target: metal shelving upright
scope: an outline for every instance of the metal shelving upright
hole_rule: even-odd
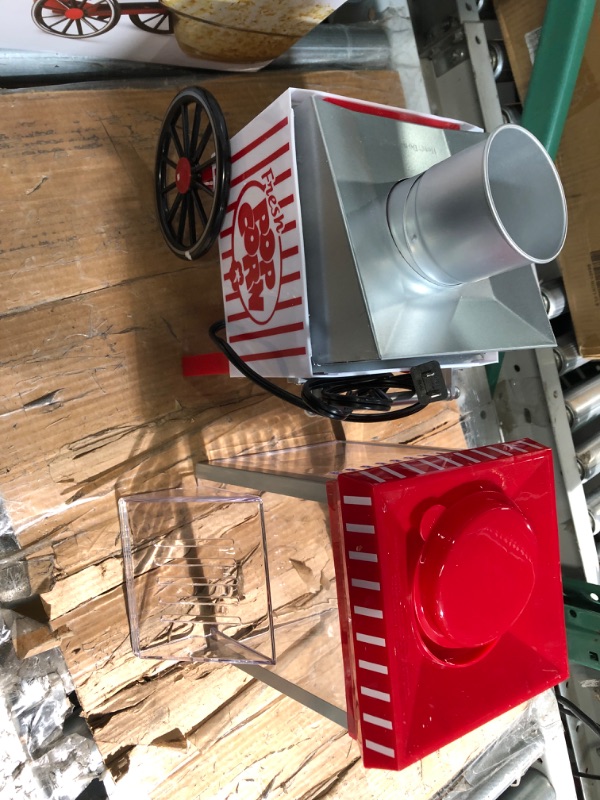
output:
[[[599,560],[555,355],[551,349],[512,351],[505,354],[492,393],[483,368],[458,371],[456,377],[467,437],[473,446],[488,443],[499,435],[506,440],[529,436],[551,447],[555,457],[555,476],[563,574],[595,584],[600,583]],[[498,25],[494,19],[480,19],[479,11],[490,2],[468,0],[409,0],[425,80],[433,112],[459,117],[490,130],[507,121],[514,121],[513,110],[518,120],[517,93],[511,81],[496,83],[487,36],[498,36]],[[597,672],[573,664],[570,678],[559,690],[593,718],[598,716],[598,699],[593,688],[598,685]],[[571,743],[580,771],[600,774],[600,759],[595,738],[585,726],[573,719],[568,719]],[[547,755],[542,766],[556,787],[563,777],[565,765]],[[581,791],[586,800],[600,798],[598,782],[582,780]],[[560,277],[559,265],[553,263],[537,271],[540,281],[546,281]],[[555,150],[558,143],[556,119],[547,124],[550,151]]]

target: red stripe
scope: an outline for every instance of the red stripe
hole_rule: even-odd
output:
[[[226,295],[225,298],[225,302],[229,302],[239,297],[239,293],[237,292],[233,292],[231,293]]]
[[[266,141],[288,124],[288,118],[286,117],[275,125],[270,129],[255,139],[249,144],[231,156],[231,163],[235,162],[246,155],[261,144]]]
[[[258,330],[249,332],[230,337],[229,341],[230,343],[278,335],[303,330],[304,326],[304,322],[300,322],[268,329]]]
[[[383,106],[384,107],[373,106],[359,101],[342,98],[336,98],[331,97],[323,99],[327,102],[342,107],[349,110],[390,119],[418,124],[429,127],[457,130],[461,129],[460,124],[438,118],[431,119],[420,114]]]
[[[250,168],[243,173],[239,175],[230,183],[230,187],[233,187],[244,181],[289,151],[290,147],[289,141],[272,154]]]
[[[288,300],[284,301],[280,301],[276,306],[276,310],[280,310],[300,305],[302,305],[302,297],[298,297],[296,298],[292,298]]]
[[[220,237],[221,239],[225,238],[233,233],[233,226],[229,227],[230,228],[225,229],[220,232]]]
[[[245,312],[241,312],[228,316],[227,318],[227,322],[233,322],[248,318],[249,316],[248,311],[243,311]]]
[[[301,273],[298,271],[281,277],[281,285],[286,284],[294,282],[300,279]]]
[[[280,207],[284,207],[290,204],[294,201],[294,197],[293,195],[289,195],[289,196],[280,201],[279,204]]]
[[[229,250],[225,252],[224,252],[221,257],[222,259],[226,259],[230,258],[233,254],[233,250]]]
[[[303,355],[306,355],[306,348],[302,347],[300,348],[293,348],[282,350],[263,353],[253,354],[248,356],[244,356],[243,360],[247,362],[251,361],[268,360],[279,358]]]
[[[289,179],[292,175],[292,171],[291,169],[287,169],[276,178],[273,185],[277,185],[285,180]]]
[[[283,260],[290,257],[294,256],[298,254],[299,250],[298,246],[293,247],[286,250],[282,251],[281,255],[281,259]]]
[[[290,231],[295,229],[297,224],[295,219],[290,221],[284,227],[282,231],[282,233],[286,233]]]

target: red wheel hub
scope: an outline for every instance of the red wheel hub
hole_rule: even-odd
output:
[[[200,174],[201,183],[209,188],[214,188],[214,176],[213,167],[209,166],[204,169]]]
[[[65,11],[64,14],[67,19],[74,20],[79,20],[84,17],[84,13],[83,9],[79,8],[70,8]]]
[[[176,173],[175,180],[177,189],[180,194],[184,194],[189,191],[191,183],[192,171],[189,159],[185,157],[181,157],[178,162],[176,169]]]

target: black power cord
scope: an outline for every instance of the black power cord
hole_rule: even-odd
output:
[[[356,422],[380,422],[404,418],[421,411],[430,403],[448,399],[448,393],[439,363],[433,360],[412,368],[409,373],[395,375],[390,373],[371,375],[361,375],[344,378],[311,378],[303,384],[300,397],[280,387],[257,373],[245,362],[219,333],[225,328],[225,321],[218,321],[209,328],[210,338],[239,372],[266,391],[291,404],[306,411],[336,420]],[[394,403],[400,400],[416,397],[414,404],[394,409]]]
[[[562,714],[575,717],[588,727],[600,738],[600,725],[592,719],[576,705],[571,701],[559,694],[557,689],[555,695]],[[581,772],[573,769],[573,776],[580,778],[594,780],[600,780],[600,775]]]

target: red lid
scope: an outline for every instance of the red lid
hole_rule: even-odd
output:
[[[537,552],[536,539],[526,518],[504,494],[498,491],[472,491],[443,511],[429,534],[415,573],[414,599],[418,618],[425,635],[438,645],[450,648],[475,648],[490,644],[508,630],[525,608],[533,590]]]
[[[568,677],[568,669],[551,450],[529,440],[513,442],[389,463],[342,474],[328,486],[344,657],[350,733],[360,740],[364,765],[399,770]]]

